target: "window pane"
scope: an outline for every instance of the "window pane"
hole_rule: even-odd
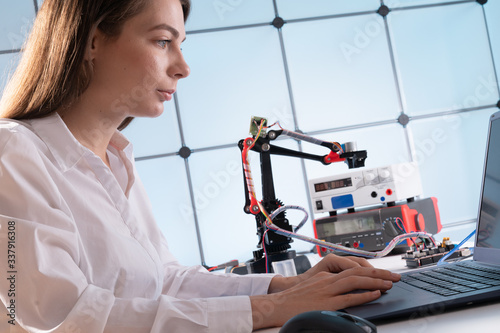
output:
[[[456,226],[448,227],[443,227],[442,231],[434,235],[437,241],[441,241],[445,237],[449,237],[452,242],[460,242],[474,230],[476,226],[475,222],[465,224]],[[469,238],[469,242],[474,242],[474,237],[470,239]]]
[[[414,152],[415,160],[419,164],[425,197],[433,196],[437,198],[442,222],[443,224],[477,218],[478,207],[488,124],[488,118],[496,109],[483,110],[420,120],[411,121],[409,125],[412,131],[414,139]]]
[[[1,98],[3,90],[8,80],[15,70],[19,59],[20,55],[19,53],[9,53],[5,54],[0,54],[0,98]]]
[[[379,167],[387,165],[401,163],[410,161],[410,154],[404,128],[398,124],[385,125],[352,130],[335,132],[317,135],[313,135],[313,137],[330,142],[338,142],[342,144],[349,142],[355,142],[358,150],[367,150],[367,157],[365,161],[365,167],[370,168]],[[348,166],[343,162],[336,163],[326,166],[320,163],[312,161],[306,161],[307,174],[309,179],[323,177],[335,174],[345,173],[349,171]],[[320,155],[328,155],[329,149],[308,143],[304,143],[304,151]]]
[[[210,267],[233,259],[244,261],[250,258],[257,243],[255,224],[250,215],[246,215],[243,210],[244,202],[243,179],[239,148],[231,148],[193,154],[189,159],[191,170],[197,215],[199,220],[206,262]]]
[[[412,115],[427,114],[435,112],[460,109],[495,104],[498,98],[492,63],[481,6],[475,2],[456,5],[394,12],[387,16],[394,45],[395,58],[401,82],[405,112]]]
[[[335,128],[349,125],[397,118],[400,112],[383,20],[378,14],[288,24],[283,27],[283,32],[290,72],[291,81],[297,114],[299,128],[306,132],[317,130]]]
[[[496,69],[496,73],[497,77],[500,77],[500,21],[497,19],[500,15],[500,1],[488,1],[484,6],[485,11],[488,29],[489,37],[490,35]]]
[[[243,212],[245,198],[240,150],[236,148],[230,148],[207,152],[194,153],[190,158],[190,165],[198,165],[192,168],[193,183],[202,238],[207,264],[213,265],[233,259],[244,261],[250,259],[258,243],[256,224],[254,216]],[[286,204],[304,206],[307,210],[307,201],[300,160],[288,157],[278,156],[271,156],[276,197]],[[259,155],[251,151],[249,155],[257,198],[261,200],[261,184],[259,161]],[[300,241],[295,241],[292,248],[298,251],[310,250],[313,246]],[[298,224],[304,216],[298,213],[292,212],[288,216],[291,224]],[[289,140],[283,140],[278,145],[292,149],[297,149],[296,143]],[[309,222],[300,232],[312,236],[312,227]]]
[[[286,20],[313,17],[319,17],[323,16],[367,11],[371,11],[375,12],[380,6],[380,0],[350,1],[346,0],[342,1],[320,0],[310,0],[306,1],[300,0],[277,0],[277,3],[279,16]]]
[[[181,264],[188,265],[201,264],[193,214],[184,164],[184,160],[179,157],[169,157],[137,162],[136,166],[153,206],[153,210],[156,220],[167,240],[170,250]]]
[[[428,5],[445,4],[451,2],[456,2],[456,0],[438,0],[440,1],[432,0],[384,0],[385,5],[392,9],[393,8],[402,8],[406,7],[424,5]]]
[[[1,0],[0,5],[0,50],[9,50],[20,49],[31,28],[35,13],[34,4],[32,0],[21,0],[13,1]]]
[[[254,0],[250,1],[238,0],[216,0],[212,1],[200,0],[192,0],[192,11],[186,25],[186,31],[226,27],[262,23],[270,23],[275,17],[272,1],[266,0]]]
[[[133,144],[135,157],[139,157],[177,152],[181,147],[181,142],[177,117],[175,110],[175,106],[173,101],[164,103],[164,112],[160,117],[152,119],[148,118],[135,118],[132,122],[123,132]]]
[[[197,34],[189,37],[185,44],[184,53],[192,73],[188,78],[179,82],[178,95],[182,121],[187,145],[191,148],[197,148],[225,144],[235,144],[248,134],[251,116],[258,116],[282,120],[285,126],[292,119],[288,92],[277,31],[273,26],[215,33]]]

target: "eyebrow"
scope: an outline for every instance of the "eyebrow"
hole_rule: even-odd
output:
[[[166,30],[170,32],[174,35],[175,38],[179,38],[180,34],[178,30],[171,26],[167,24],[159,24],[150,29],[150,31],[159,30]],[[185,37],[183,41],[186,39]]]

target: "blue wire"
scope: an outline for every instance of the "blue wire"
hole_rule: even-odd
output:
[[[447,264],[448,263],[444,261],[450,256],[457,250],[467,241],[475,234],[476,230],[474,230],[464,239],[456,246],[444,256],[437,262],[437,265]]]

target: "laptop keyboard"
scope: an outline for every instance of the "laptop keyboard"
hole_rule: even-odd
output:
[[[466,261],[451,265],[439,266],[433,269],[420,272],[416,272],[402,275],[401,281],[409,284],[415,287],[422,289],[444,296],[452,296],[460,293],[464,293],[500,285],[500,268],[487,267],[479,265],[472,261]]]

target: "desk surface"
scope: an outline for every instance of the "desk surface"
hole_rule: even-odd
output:
[[[485,332],[500,331],[500,302],[493,304],[477,305],[467,308],[463,308],[423,318],[409,319],[400,320],[377,325],[377,331],[380,333],[433,333],[452,332],[456,333],[467,332]],[[388,269],[394,272],[399,272],[408,271],[403,262],[398,255],[370,260],[373,265],[378,268]],[[279,332],[279,328],[258,330],[259,333],[275,333]]]

